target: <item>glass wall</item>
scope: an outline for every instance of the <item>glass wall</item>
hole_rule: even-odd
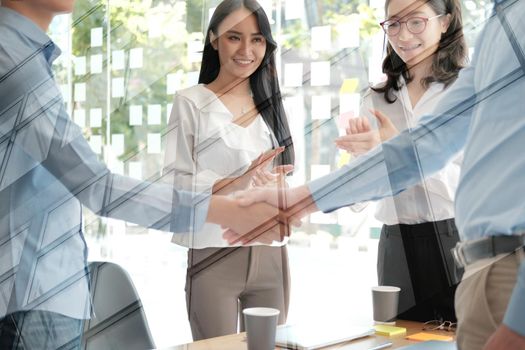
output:
[[[51,34],[65,54],[56,63],[57,77],[73,120],[81,127],[92,148],[115,172],[141,179],[155,179],[163,166],[166,129],[174,92],[197,83],[205,27],[219,1],[191,0],[183,1],[161,0],[78,0],[73,16],[60,16],[52,23]],[[260,2],[271,21],[273,33],[279,44],[278,59],[279,77],[297,154],[294,174],[289,180],[291,187],[329,173],[352,159],[349,154],[336,148],[332,140],[343,133],[348,119],[358,115],[361,96],[371,84],[384,80],[381,70],[385,39],[378,22],[384,18],[384,0],[267,0]],[[327,214],[315,214],[305,220],[304,224],[292,234],[289,245],[292,280],[292,292],[289,319],[291,323],[306,317],[363,321],[371,318],[370,286],[377,283],[375,264],[380,223],[373,218],[374,203],[353,210],[346,208]],[[186,259],[185,249],[170,243],[171,234],[155,231],[112,219],[101,219],[85,211],[85,229],[90,251],[88,259],[116,261],[130,272],[144,303],[152,332],[159,347],[191,341],[191,336],[186,316],[184,290]],[[470,47],[489,10],[490,1],[486,0],[463,1],[467,39]]]

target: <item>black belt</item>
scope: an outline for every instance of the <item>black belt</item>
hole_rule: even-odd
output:
[[[511,253],[525,246],[525,234],[518,235],[505,235],[491,236],[472,241],[458,242],[455,248],[452,249],[453,256],[458,267],[464,267],[482,259],[491,258],[503,253]]]

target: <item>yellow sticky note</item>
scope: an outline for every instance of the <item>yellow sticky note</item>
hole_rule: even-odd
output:
[[[337,163],[337,167],[340,168],[349,162],[352,158],[352,157],[348,152],[344,151],[340,151],[339,154],[339,158]]]
[[[360,81],[356,78],[353,78],[349,79],[344,79],[343,83],[341,86],[340,90],[340,94],[349,94],[354,93],[357,89],[359,82]]]
[[[402,335],[406,334],[406,328],[402,327],[391,326],[385,325],[375,325],[374,328],[375,328],[375,332],[377,335],[390,336],[398,335]]]
[[[453,337],[452,336],[448,336],[433,334],[432,333],[420,332],[421,333],[417,333],[407,336],[406,339],[418,341],[427,341],[431,340],[446,341],[452,341]]]

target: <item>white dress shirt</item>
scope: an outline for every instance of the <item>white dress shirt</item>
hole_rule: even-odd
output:
[[[177,92],[175,96],[169,123],[169,130],[167,138],[165,171],[174,171],[176,184],[175,188],[184,189],[198,193],[209,191],[217,180],[241,176],[247,170],[254,159],[277,144],[272,134],[259,113],[250,125],[243,127],[233,122],[234,117],[213,91],[201,84]],[[213,247],[226,247],[230,246],[222,236],[224,230],[218,225],[205,223],[201,230],[174,235],[172,242],[186,247],[199,249]],[[260,245],[258,242],[251,245]]]
[[[461,161],[461,155],[437,173],[427,178],[420,183],[393,197],[384,198],[378,202],[375,216],[380,221],[388,225],[403,224],[414,224],[444,220],[454,218],[454,195],[458,184]],[[400,83],[401,87],[400,91],[392,91],[397,100],[391,104],[384,99],[383,93],[377,93],[370,89],[364,96],[361,106],[361,116],[368,116],[372,125],[376,125],[376,118],[371,114],[370,109],[377,109],[389,117],[398,130],[412,129],[416,126],[421,116],[431,113],[437,105],[446,91],[444,84],[440,83],[432,83],[413,108],[409,96],[408,89],[402,76]]]

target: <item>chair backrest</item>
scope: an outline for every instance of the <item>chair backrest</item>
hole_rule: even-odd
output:
[[[94,313],[91,319],[85,321],[82,343],[82,350],[110,350],[114,349],[137,350],[151,349],[155,346],[139,296],[128,273],[118,265],[110,262],[91,262],[89,266],[91,287],[91,294]]]

